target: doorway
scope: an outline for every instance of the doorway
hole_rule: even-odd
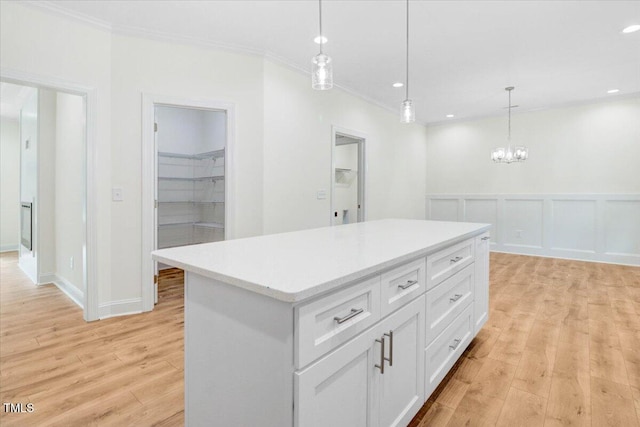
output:
[[[13,110],[16,133],[15,141],[7,141],[3,135],[3,154],[7,144],[15,144],[16,159],[3,157],[3,186],[2,211],[11,225],[2,222],[3,241],[8,234],[11,240],[8,245],[3,245],[3,250],[15,250],[18,266],[35,285],[54,284],[81,308],[86,321],[98,319],[93,258],[93,218],[92,199],[87,189],[92,181],[88,166],[93,149],[90,134],[94,127],[93,117],[89,117],[90,106],[95,100],[91,89],[73,86],[31,76],[3,74],[1,80],[3,99],[3,128],[6,120],[7,106],[10,115]],[[6,184],[14,184],[16,188],[10,201],[4,189]],[[16,179],[4,180],[4,172],[14,171]],[[17,96],[4,96],[13,93]]]
[[[143,268],[142,301],[144,311],[150,311],[158,301],[158,286],[160,270],[174,282],[180,279],[182,272],[171,270],[151,258],[151,252],[155,250],[226,240],[233,234],[233,202],[230,191],[233,181],[231,164],[233,160],[232,142],[234,135],[234,108],[232,104],[213,101],[192,100],[150,95],[143,95],[143,213]]]
[[[334,127],[333,131],[331,184],[331,225],[340,225],[365,221],[366,216],[365,201],[365,179],[366,167],[365,156],[366,136],[358,132],[341,129]]]

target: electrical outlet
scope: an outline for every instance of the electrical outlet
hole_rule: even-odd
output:
[[[522,238],[522,231],[524,230],[516,230],[516,238]]]
[[[320,190],[317,190],[317,200],[323,200],[327,198],[327,195],[326,190],[322,189],[318,189]]]
[[[70,269],[74,270],[74,258],[72,255],[70,258],[69,265]]]
[[[123,201],[123,192],[122,188],[112,188],[112,201]]]

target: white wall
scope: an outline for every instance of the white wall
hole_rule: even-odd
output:
[[[142,94],[154,94],[184,98],[211,99],[235,104],[235,142],[232,165],[236,179],[232,191],[235,199],[235,227],[227,229],[228,237],[234,238],[329,225],[330,199],[316,200],[316,190],[323,189],[329,192],[331,181],[331,129],[333,125],[367,134],[367,219],[391,217],[424,218],[426,144],[424,126],[399,124],[398,114],[378,107],[338,89],[323,93],[311,90],[308,76],[259,57],[114,34],[15,2],[0,2],[2,67],[66,81],[95,88],[97,102],[96,169],[98,244],[97,262],[100,314],[104,316],[140,310],[141,289],[141,170],[141,102]],[[111,200],[111,187],[123,188],[124,201],[115,202]]]
[[[0,252],[10,251],[14,251],[18,249],[19,242],[20,212],[20,134],[19,121],[2,117],[0,123],[0,217]]]
[[[36,249],[38,261],[38,284],[50,283],[55,279],[56,257],[55,251],[56,247],[55,220],[56,184],[56,92],[51,90],[38,89],[38,132],[37,173],[38,189],[36,200],[35,218],[38,225],[37,230],[37,244]]]
[[[506,145],[507,116],[428,127],[427,159],[426,163],[427,193],[463,193],[467,194],[486,193],[617,193],[640,192],[640,176],[638,172],[638,160],[640,156],[640,96],[605,102],[512,115],[512,138],[515,144],[529,146],[529,160],[520,164],[494,164],[490,159],[490,152],[493,147]]]
[[[426,132],[423,126],[416,124],[408,125],[400,123],[399,115],[369,103],[338,89],[325,92],[310,90],[310,77],[266,60],[264,64],[264,233],[271,233],[326,226],[330,223],[330,199],[317,200],[316,191],[323,188],[329,193],[333,173],[331,163],[332,125],[366,134],[367,177],[366,182],[366,215],[368,220],[393,217],[400,218],[424,218],[425,181],[423,172],[426,159]]]
[[[31,251],[20,243],[19,266],[25,272],[35,284],[37,281],[37,267],[38,229],[37,212],[38,206],[36,202],[37,190],[37,165],[38,143],[38,91],[34,91],[21,109],[20,118],[20,147],[21,152],[20,163],[20,198],[21,202],[32,203],[32,212]]]
[[[111,271],[119,269],[119,264],[111,261],[111,189],[112,185],[111,168],[111,34],[105,30],[54,15],[18,2],[1,1],[0,6],[0,49],[2,71],[6,70],[59,80],[94,89],[96,98],[95,113],[97,122],[95,132],[95,156],[98,160],[93,170],[96,177],[96,187],[92,194],[96,197],[97,253],[93,260],[96,264],[98,286],[103,300],[111,300]]]
[[[74,295],[78,300],[83,291],[83,249],[85,236],[84,205],[84,194],[85,178],[84,174],[85,144],[85,112],[84,99],[80,96],[57,92],[56,104],[55,178],[55,208],[54,212],[55,240],[55,270],[56,280],[60,282],[62,287],[72,286],[77,290]],[[73,268],[70,264],[73,257]]]
[[[490,149],[503,141],[506,129],[504,117],[428,127],[427,152],[427,219],[492,223],[492,250],[517,253],[640,265],[640,176],[638,164],[640,157],[640,96],[590,104],[515,115],[512,122],[514,141],[529,146],[530,156],[526,162],[507,165],[493,163],[489,157]]]
[[[123,188],[125,201],[112,204],[112,281],[110,287],[101,289],[102,314],[121,312],[138,303],[141,293],[141,173],[141,98],[143,93],[189,98],[218,100],[236,104],[235,160],[233,166],[236,178],[234,192],[236,207],[235,229],[226,230],[229,237],[242,237],[262,234],[262,183],[263,97],[262,62],[260,58],[132,37],[114,35],[112,41],[112,112],[113,116],[112,147],[114,159],[112,185]]]

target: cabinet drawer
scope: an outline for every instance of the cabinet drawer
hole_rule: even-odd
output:
[[[474,239],[469,239],[460,243],[453,245],[433,254],[427,256],[427,289],[430,289],[436,285],[454,274],[473,262],[474,258]]]
[[[404,305],[424,292],[426,288],[425,278],[426,262],[425,257],[408,263],[382,274],[381,279],[381,311],[383,317]]]
[[[448,279],[428,291],[426,297],[426,339],[427,345],[440,334],[462,310],[474,300],[474,265],[469,265]]]
[[[426,400],[444,377],[469,344],[472,338],[473,325],[472,316],[473,308],[470,304],[463,311],[425,350],[425,365],[426,371],[425,392]]]
[[[381,318],[380,301],[380,275],[319,299],[295,308],[295,355],[296,367],[300,368],[304,366],[353,337],[376,322]]]

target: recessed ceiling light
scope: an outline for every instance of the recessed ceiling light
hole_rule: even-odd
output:
[[[401,82],[396,82],[391,85],[395,88],[399,88],[404,86],[405,85]]]
[[[319,36],[321,35],[314,37],[314,42],[317,44],[325,44],[329,41],[328,40],[325,36]]]
[[[448,118],[452,118],[455,116],[452,114],[447,114],[446,117]]]
[[[619,89],[610,89],[612,90],[608,90],[607,93],[610,94],[616,93],[619,92]]]
[[[640,25],[638,24],[634,24],[623,29],[622,32],[628,34],[628,33],[632,33],[640,30]]]

